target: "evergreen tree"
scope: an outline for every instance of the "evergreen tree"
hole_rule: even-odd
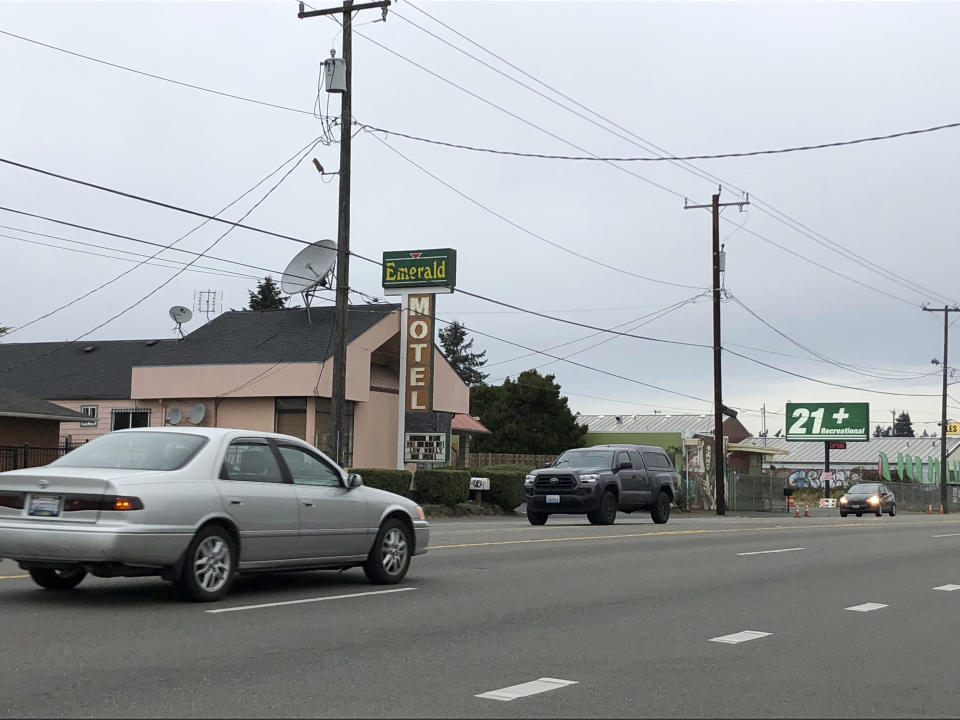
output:
[[[576,418],[568,407],[567,398],[560,395],[560,386],[554,382],[555,375],[541,375],[535,370],[528,370],[521,373],[515,382],[507,378],[501,386],[478,385],[471,387],[471,410],[492,433],[488,436],[477,437],[473,446],[478,452],[537,453],[558,453],[570,448],[582,445],[587,427],[576,422]]]
[[[883,430],[879,424],[875,426],[875,429],[873,435],[873,437],[883,437],[884,434]]]
[[[465,327],[456,320],[438,332],[439,340],[445,357],[467,386],[474,386],[482,384],[489,375],[481,371],[482,366],[486,363],[486,350],[478,353],[471,352],[474,342],[473,338],[467,341]]]
[[[895,436],[906,437],[915,437],[909,413],[905,411],[896,417],[896,418],[893,430]]]
[[[249,302],[248,309],[253,310],[280,309],[284,309],[289,298],[282,296],[279,287],[272,277],[268,275],[262,281],[258,282],[256,291],[249,292]]]

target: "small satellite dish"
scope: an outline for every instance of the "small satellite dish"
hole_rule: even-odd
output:
[[[175,406],[169,408],[166,417],[167,423],[171,425],[178,425],[183,418],[182,408]]]
[[[192,318],[192,311],[188,308],[184,306],[174,306],[170,308],[169,313],[170,317],[178,324],[189,322]]]
[[[192,311],[188,307],[176,305],[169,309],[169,315],[177,324],[176,328],[180,333],[181,337],[183,337],[182,324],[191,320],[193,315]]]
[[[310,303],[318,288],[331,286],[333,273],[337,257],[337,245],[333,240],[323,239],[304,248],[289,262],[281,278],[281,292],[290,295],[297,293],[302,295],[307,309],[308,319]]]
[[[202,403],[198,403],[191,409],[189,417],[186,419],[192,424],[197,425],[205,418],[206,406]]]

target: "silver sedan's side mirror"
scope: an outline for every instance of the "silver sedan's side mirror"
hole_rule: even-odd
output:
[[[346,485],[347,489],[353,489],[362,485],[363,484],[361,475],[355,473],[351,473],[347,475]]]

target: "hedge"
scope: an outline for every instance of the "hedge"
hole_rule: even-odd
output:
[[[407,470],[386,469],[378,468],[351,468],[348,472],[360,474],[363,480],[363,485],[391,492],[408,497],[412,478],[412,473]]]
[[[511,511],[524,502],[523,484],[525,473],[513,472],[498,472],[478,471],[475,476],[488,478],[490,482],[490,491],[482,491],[482,500],[498,505],[505,511]]]
[[[442,504],[452,507],[467,500],[469,495],[469,481],[472,474],[467,470],[424,470],[416,471],[415,480],[415,486],[421,502]]]

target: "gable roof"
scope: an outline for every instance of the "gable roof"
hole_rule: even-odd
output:
[[[589,433],[679,433],[691,438],[695,434],[712,434],[714,429],[714,418],[712,413],[695,415],[687,414],[663,414],[645,415],[622,413],[624,414],[590,415],[577,415],[577,423],[586,424]],[[725,429],[735,426],[742,427],[734,418],[724,418]],[[750,433],[744,432],[744,437]]]
[[[23,393],[8,387],[0,387],[0,417],[7,417],[65,421],[77,421],[83,419],[83,414]]]
[[[130,397],[132,368],[139,366],[270,363],[323,361],[332,355],[334,307],[311,307],[309,323],[305,308],[257,311],[233,311],[222,314],[179,340],[85,340],[73,343],[0,343],[0,384],[44,399],[106,399]],[[347,342],[351,342],[400,307],[394,304],[351,306],[348,311]]]

